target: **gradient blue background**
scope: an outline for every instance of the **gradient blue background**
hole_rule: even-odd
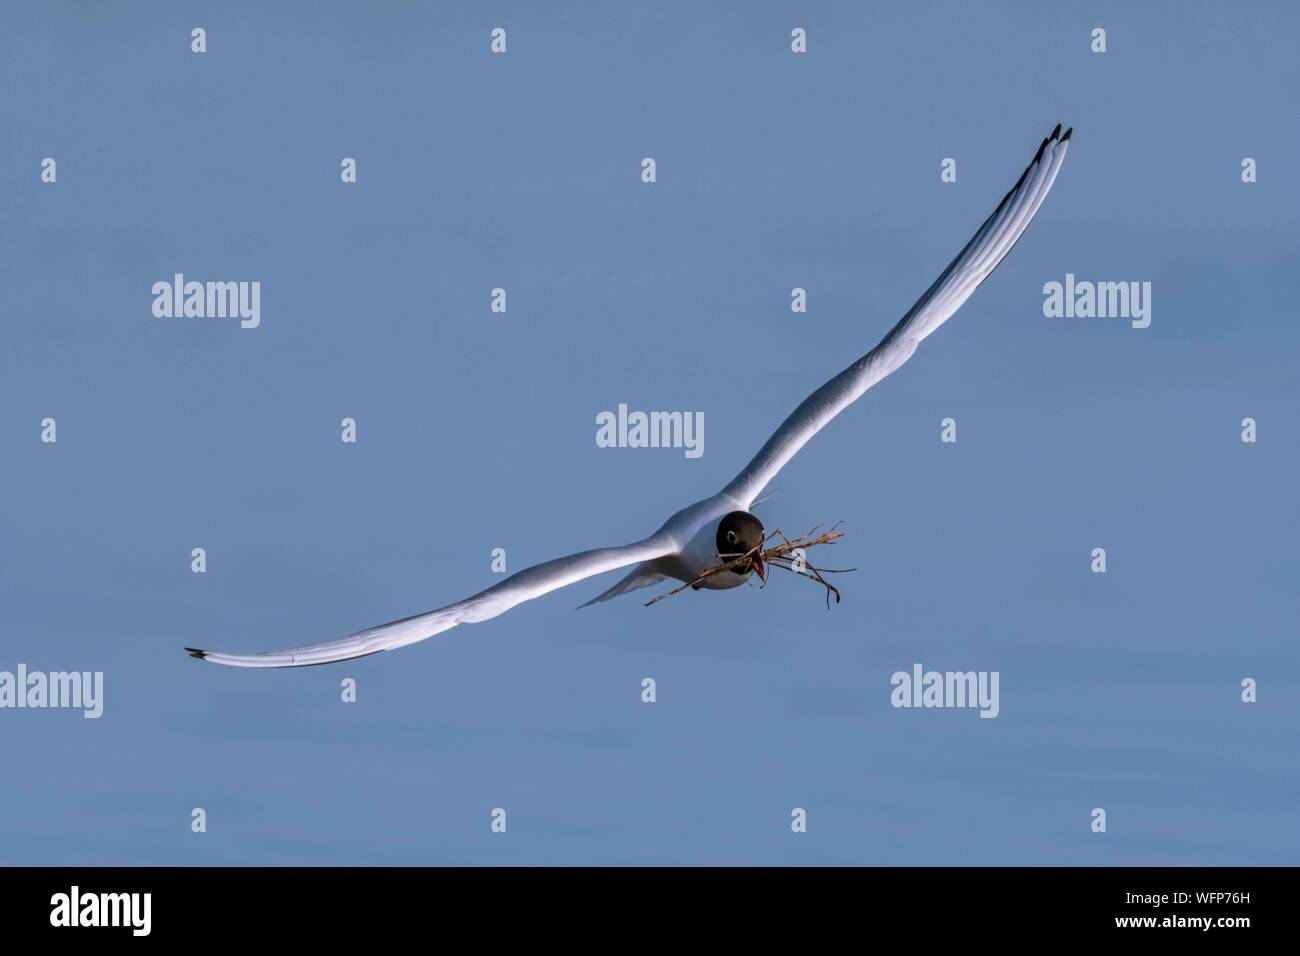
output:
[[[105,716],[94,722],[73,711],[0,711],[0,861],[6,863],[1237,864],[1298,863],[1297,415],[1296,10],[1288,4],[274,4],[96,4],[7,4],[0,33],[3,329],[0,357],[0,668],[104,670]],[[402,651],[320,669],[250,672],[198,664],[181,645],[252,651],[319,641],[456,600],[491,584],[490,549],[506,547],[512,571],[565,552],[629,541],[728,481],[803,396],[876,343],[966,241],[1059,119],[1077,129],[1071,154],[1037,222],[995,276],[906,366],[829,426],[781,475],[761,517],[788,531],[843,520],[844,604],[827,613],[817,590],[786,574],[757,589],[573,609],[613,580],[603,577]],[[178,271],[196,279],[262,281],[262,327],[152,317],[150,285]],[[891,708],[889,674],[912,666],[1001,671],[1001,716]],[[1153,283],[1153,325],[1043,318],[1041,287],[1067,274]],[[618,405],[705,412],[705,455],[597,448],[594,416]],[[509,29],[508,55],[488,53],[492,27]],[[789,52],[791,27],[808,28],[809,54]],[[489,313],[491,287],[508,288],[508,314]],[[359,444],[339,443],[342,417],[359,420]],[[958,445],[938,442],[944,416],[959,420]],[[1259,680],[1259,703],[1239,702],[1241,677]],[[58,418],[58,444],[39,443],[42,417]],[[359,183],[339,182],[341,157],[358,159]],[[1108,549],[1109,573],[1089,573],[1091,548]],[[808,288],[809,313],[789,312],[793,286]],[[1259,420],[1259,444],[1239,441],[1242,417]],[[940,159],[958,158],[958,183],[939,182]],[[641,157],[658,159],[658,183],[639,182]],[[1240,183],[1243,156],[1259,160],[1259,183]],[[38,181],[44,156],[58,159],[58,184]],[[194,25],[208,29],[208,53],[189,52]],[[658,679],[658,704],[640,702],[642,677]],[[488,832],[496,806],[510,813],[506,836]],[[345,676],[358,679],[359,703],[339,703]],[[1097,25],[1109,30],[1109,53],[1088,51]],[[1109,811],[1109,833],[1089,831],[1094,806]],[[808,809],[808,833],[790,833],[794,806]],[[194,806],[208,810],[208,833],[189,831]],[[196,546],[208,549],[208,574],[189,571]]]

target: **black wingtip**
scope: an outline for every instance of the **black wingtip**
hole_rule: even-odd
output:
[[[209,652],[204,650],[190,647],[183,648],[188,652],[189,656],[202,660],[207,658]]]
[[[1056,140],[1060,137],[1062,126],[1059,122],[1051,135],[1050,139]]]
[[[1073,130],[1071,126],[1065,133],[1061,141],[1066,142],[1070,140]]]
[[[1041,159],[1050,140],[1045,138],[1039,148],[1034,158],[1033,163],[1038,163]]]

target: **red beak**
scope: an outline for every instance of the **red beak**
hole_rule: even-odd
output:
[[[766,570],[762,557],[756,554],[752,560],[752,565],[754,570],[757,574],[762,582],[765,583],[766,579]]]

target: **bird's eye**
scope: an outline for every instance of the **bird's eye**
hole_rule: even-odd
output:
[[[736,534],[732,531],[728,531],[726,534],[726,539],[729,544],[735,544],[737,540]]]

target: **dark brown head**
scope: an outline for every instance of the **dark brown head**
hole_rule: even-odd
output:
[[[764,541],[765,531],[761,522],[752,514],[742,511],[734,511],[724,516],[719,523],[716,534],[716,546],[719,557],[725,561],[761,548]],[[748,565],[741,565],[732,570],[741,575],[747,574],[752,570],[757,573],[761,580],[765,581],[766,569],[761,557],[755,552]]]

